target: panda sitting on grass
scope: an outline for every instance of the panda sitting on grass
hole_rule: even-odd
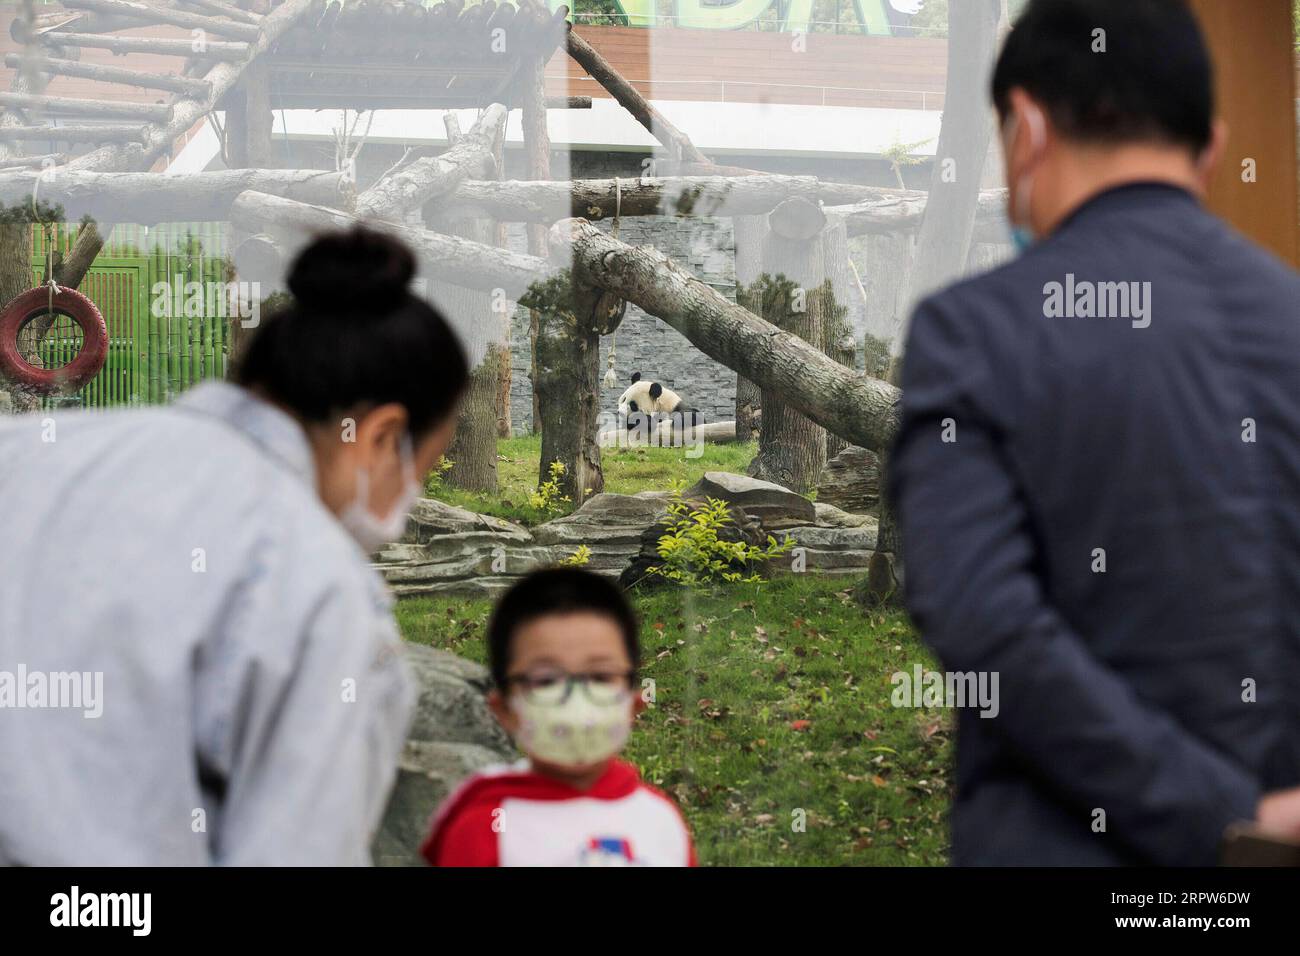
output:
[[[689,441],[689,430],[704,423],[704,415],[686,404],[677,393],[657,382],[644,380],[639,371],[633,374],[630,387],[619,398],[618,413],[628,432],[636,431],[649,442],[657,443],[659,425],[664,422],[670,423],[673,445]]]

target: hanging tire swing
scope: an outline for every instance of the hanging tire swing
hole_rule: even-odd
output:
[[[18,295],[0,311],[0,380],[6,380],[15,386],[40,395],[75,392],[90,382],[104,366],[107,357],[108,335],[105,320],[96,305],[86,296],[71,288],[40,286]],[[76,356],[66,365],[50,369],[34,366],[25,357],[20,346],[20,337],[27,325],[48,314],[70,318],[81,329],[83,340]]]

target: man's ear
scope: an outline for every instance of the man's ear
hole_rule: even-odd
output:
[[[1197,177],[1200,195],[1203,199],[1225,152],[1230,130],[1225,120],[1217,118],[1213,121],[1210,141],[1197,159]]]

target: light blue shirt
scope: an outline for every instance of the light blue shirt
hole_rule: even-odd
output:
[[[415,698],[385,586],[363,553],[316,497],[313,459],[303,429],[282,412],[232,384],[199,385],[171,407],[112,412],[51,411],[0,421],[0,862],[46,865],[364,864],[391,787]]]

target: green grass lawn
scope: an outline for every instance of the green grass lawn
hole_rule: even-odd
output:
[[[892,707],[890,675],[915,665],[935,666],[901,611],[865,612],[847,598],[847,580],[791,574],[759,586],[740,585],[712,593],[669,591],[633,597],[642,621],[642,678],[653,682],[654,703],[639,719],[627,752],[647,779],[675,798],[693,829],[701,865],[938,865],[946,863],[952,720],[946,711]],[[404,636],[485,663],[484,633],[491,603],[485,600],[409,598],[399,601],[396,614]],[[642,463],[637,452],[628,452],[618,480],[631,482],[638,469],[658,469],[653,448]],[[669,462],[670,474],[682,474],[682,465]]]
[[[602,468],[605,480],[605,491],[623,494],[634,494],[643,490],[670,490],[674,480],[689,488],[707,471],[716,470],[743,473],[756,452],[756,442],[722,444],[706,443],[699,458],[688,457],[689,448],[608,448],[602,450]],[[444,482],[432,481],[428,489],[429,496],[468,509],[532,525],[572,510],[566,503],[550,515],[529,507],[529,495],[537,489],[541,443],[540,436],[531,435],[498,440],[498,493],[490,495],[450,487]]]

